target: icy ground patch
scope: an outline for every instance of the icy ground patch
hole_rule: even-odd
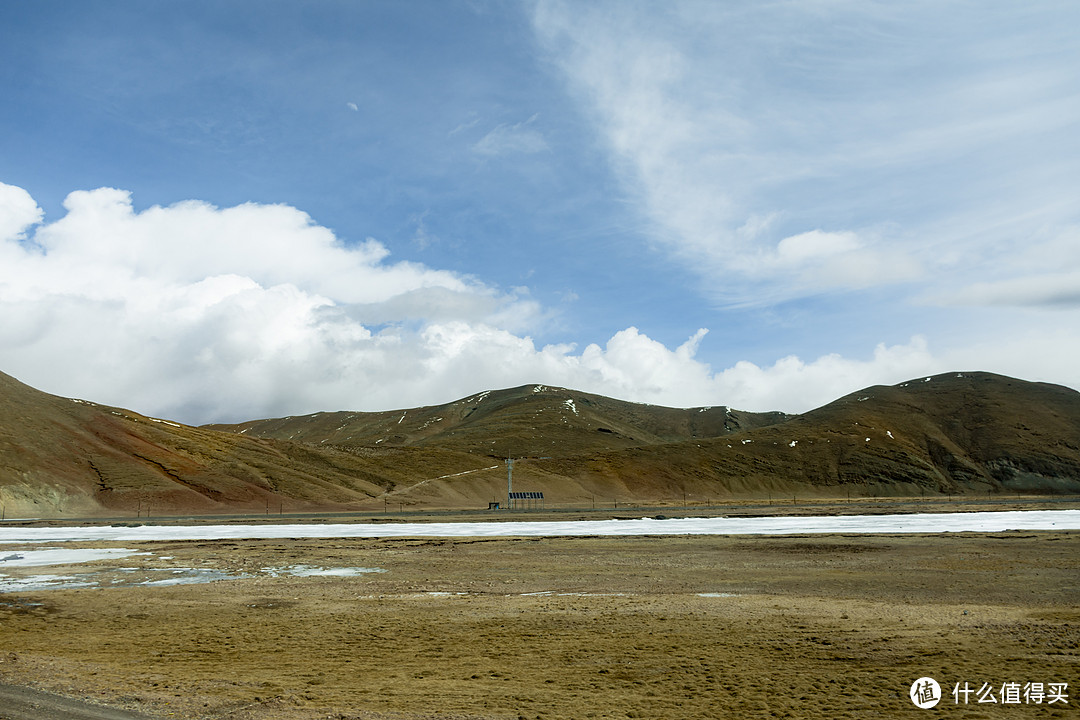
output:
[[[120,548],[60,548],[54,549],[25,550],[14,552],[0,552],[0,571],[7,568],[48,566],[76,564],[111,558],[119,558],[135,555],[151,555],[152,553]]]
[[[167,556],[155,557],[153,553],[121,548],[52,548],[47,549],[0,552],[0,594],[18,592],[73,588],[97,588],[143,586],[166,586],[198,584],[263,576],[274,577],[292,576],[301,577],[355,577],[371,573],[387,572],[381,568],[355,567],[323,567],[304,565],[263,568],[254,572],[233,572],[211,567],[171,567],[155,565],[154,561],[172,560]],[[123,558],[142,555],[148,559],[141,567],[103,568],[65,574],[23,572],[22,568],[74,565],[102,560]]]
[[[382,568],[352,567],[328,568],[303,565],[294,565],[283,568],[265,568],[263,572],[275,577],[285,575],[300,577],[354,577],[372,573],[383,573],[387,571]]]

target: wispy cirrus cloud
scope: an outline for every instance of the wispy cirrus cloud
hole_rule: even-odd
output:
[[[1058,308],[1080,308],[1080,269],[1071,271],[1029,275],[992,282],[977,282],[948,293],[932,297],[934,301],[943,304],[985,306],[1008,306]]]
[[[903,283],[942,288],[975,282],[997,269],[984,260],[988,254],[1012,260],[1028,254],[1033,237],[1080,221],[1074,198],[1080,190],[1080,142],[1070,129],[1080,122],[1080,81],[1072,70],[1080,61],[1080,51],[1065,28],[1080,20],[1080,11],[1057,3],[1009,4],[914,3],[901,8],[884,3],[777,3],[737,5],[689,1],[660,5],[600,1],[586,6],[543,0],[535,5],[534,26],[538,38],[593,121],[626,192],[644,209],[655,243],[709,279],[716,301],[733,304],[767,304],[818,293]]]
[[[473,151],[482,156],[494,157],[515,154],[534,154],[548,150],[548,145],[542,133],[534,127],[536,121],[539,116],[535,114],[526,120],[515,124],[500,124],[473,145]]]
[[[964,306],[1041,308],[1051,310],[1080,309],[1080,224],[1062,227],[1049,225],[1036,232],[1027,232],[1020,236],[1025,239],[1024,252],[1015,252],[1010,242],[987,246],[984,270],[978,276],[965,278],[965,282],[949,287],[934,288],[923,297],[921,301],[943,305]]]

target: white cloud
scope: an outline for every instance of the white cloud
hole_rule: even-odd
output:
[[[594,343],[586,347],[579,360],[580,368],[592,378],[590,385],[599,393],[659,404],[682,406],[710,404],[715,392],[710,388],[711,374],[708,366],[696,360],[694,356],[699,342],[707,331],[703,329],[674,351],[642,334],[634,327],[615,333],[603,349]]]
[[[885,283],[915,280],[924,274],[919,263],[905,254],[882,246],[876,238],[851,232],[826,232],[818,229],[782,238],[775,248],[745,253],[727,260],[728,267],[748,279],[763,281],[750,304],[763,304],[795,296],[835,289],[857,289],[871,287]]]
[[[943,297],[938,301],[960,305],[1003,306],[1080,307],[1080,269],[1067,272],[1037,274],[993,282],[983,282],[975,283]]]
[[[854,233],[850,232],[832,233],[827,233],[820,230],[814,230],[785,238],[777,245],[777,254],[779,261],[785,264],[798,264],[804,262],[851,252],[860,248],[862,244]]]
[[[1080,390],[1080,366],[1075,362],[1080,352],[1080,309],[1058,311],[1047,316],[1037,315],[1030,312],[1020,312],[1015,320],[1007,323],[999,323],[989,331],[972,338],[965,338],[951,347],[943,348],[939,354],[939,364],[951,370],[964,368],[985,370],[1032,381],[1046,382],[1063,385]]]
[[[1001,327],[994,337],[967,338],[933,351],[927,339],[919,335],[900,345],[878,344],[867,358],[852,358],[833,353],[810,360],[788,355],[765,367],[744,360],[718,372],[695,358],[696,346],[706,332],[702,330],[673,352],[632,328],[618,333],[602,348],[591,344],[579,358],[566,357],[581,388],[617,397],[672,406],[723,405],[749,411],[779,410],[792,413],[807,411],[869,386],[894,384],[922,376],[953,371],[988,371],[1034,381],[1052,382],[1080,389],[1080,370],[1073,359],[1080,355],[1080,333],[1071,327],[1023,329]],[[1071,321],[1080,320],[1073,312]]]
[[[533,154],[545,151],[549,148],[542,134],[532,126],[536,120],[538,116],[534,115],[527,120],[513,125],[502,124],[496,127],[473,145],[473,151],[480,155],[494,157],[512,154]]]
[[[28,228],[40,222],[43,216],[42,211],[27,191],[21,188],[0,182],[0,242],[17,240],[22,237]]]
[[[718,374],[715,381],[730,400],[728,404],[741,409],[757,411],[780,409],[790,412],[803,412],[862,388],[877,384],[893,384],[916,376],[942,372],[949,369],[931,354],[924,338],[915,336],[907,345],[891,346],[877,345],[870,360],[854,360],[835,354],[826,355],[808,363],[795,356],[782,358],[769,367],[760,367],[750,362],[740,362]]]
[[[481,122],[481,118],[475,117],[466,123],[462,123],[454,127],[447,135],[451,137],[466,131],[476,126]]]
[[[34,237],[45,253],[36,260],[43,273],[20,280],[25,287],[39,281],[42,291],[54,290],[57,283],[92,297],[127,296],[132,283],[147,281],[165,284],[184,284],[219,275],[242,274],[265,287],[294,282],[309,291],[347,302],[379,302],[413,289],[439,287],[461,292],[469,291],[468,283],[457,276],[408,263],[383,264],[389,250],[373,239],[347,249],[328,229],[314,224],[307,214],[288,206],[247,204],[223,209],[192,200],[135,213],[128,192],[104,188],[71,193],[63,203],[68,215],[37,230]]]
[[[1080,61],[1080,51],[1065,28],[1080,20],[1078,10],[1052,2],[982,6],[916,2],[902,11],[882,3],[708,3],[686,0],[659,5],[603,1],[586,5],[542,0],[533,14],[535,33],[593,122],[628,195],[651,222],[650,238],[702,276],[717,301],[734,304],[765,304],[830,291],[916,282],[937,292],[981,281],[1005,267],[1016,268],[1031,251],[1032,236],[1058,231],[1080,221],[1080,139],[1070,128],[1080,122],[1080,83],[1068,69]]]
[[[1005,326],[994,326],[995,342],[980,335],[932,353],[921,337],[900,346],[878,346],[867,360],[830,354],[810,361],[788,356],[767,367],[743,361],[718,371],[696,356],[707,331],[703,328],[673,350],[632,327],[579,351],[567,343],[537,346],[528,334],[547,314],[521,287],[504,294],[460,276],[414,264],[389,262],[387,249],[373,240],[349,247],[294,207],[250,204],[221,209],[194,201],[135,212],[128,193],[111,189],[72,193],[65,202],[66,215],[21,238],[42,216],[28,193],[1,185],[0,225],[8,236],[0,242],[0,369],[48,392],[89,399],[188,422],[247,419],[335,409],[375,410],[446,402],[481,390],[541,382],[637,401],[672,406],[727,405],[746,410],[803,411],[865,386],[954,369],[981,369],[1080,386],[1080,371],[1072,360],[1080,351],[1075,312],[1057,329],[1036,326],[1020,318],[1011,326],[1025,328],[1004,338]],[[810,235],[792,240],[776,253],[829,258],[861,247],[856,237]]]
[[[535,303],[515,295],[502,295],[467,278],[411,263],[389,263],[387,249],[372,239],[350,247],[294,207],[249,204],[223,209],[192,201],[134,212],[129,193],[109,188],[71,193],[65,201],[66,216],[38,227],[28,243],[17,237],[42,216],[28,193],[4,185],[0,218],[6,237],[0,244],[0,309],[6,321],[0,329],[0,367],[25,380],[52,390],[188,419],[362,403],[370,388],[350,385],[349,367],[395,363],[386,350],[409,336],[406,328],[451,318],[469,323],[519,326],[537,315]],[[378,373],[363,373],[357,379],[378,384]]]
[[[1080,227],[1070,226],[1049,232],[1029,234],[1026,239],[1027,252],[1020,256],[1011,256],[1007,249],[989,248],[994,267],[980,278],[957,287],[936,289],[928,293],[923,301],[945,305],[1042,308],[1055,310],[1080,307]]]

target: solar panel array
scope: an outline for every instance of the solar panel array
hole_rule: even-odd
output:
[[[509,499],[544,499],[544,496],[542,492],[534,491],[527,491],[523,492],[509,492]]]

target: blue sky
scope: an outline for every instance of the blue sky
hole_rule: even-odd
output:
[[[197,423],[334,409],[380,409],[449,401],[479,390],[537,381],[646,402],[802,411],[862,387],[937,372],[981,369],[1080,387],[1080,53],[1072,36],[1080,11],[1060,2],[768,2],[79,2],[0,3],[0,369],[43,389]]]

